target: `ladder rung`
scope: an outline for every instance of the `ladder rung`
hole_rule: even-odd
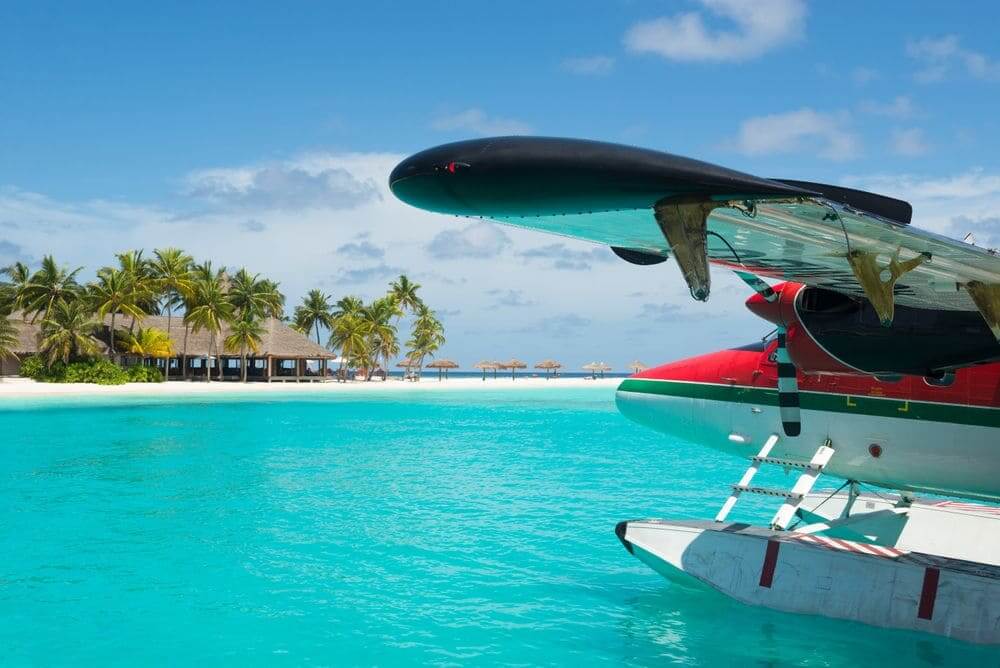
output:
[[[792,460],[768,457],[752,456],[752,461],[761,464],[768,464],[777,465],[790,468],[803,469],[822,470],[823,466],[821,465],[799,460]]]
[[[744,485],[732,485],[733,491],[738,491],[742,493],[746,493],[780,497],[792,500],[801,500],[805,495],[785,490],[761,487],[756,487]]]

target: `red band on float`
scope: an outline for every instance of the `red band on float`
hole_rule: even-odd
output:
[[[769,540],[767,546],[761,574],[759,584],[759,586],[769,588],[772,586],[773,578],[780,546],[779,542],[775,540]]]

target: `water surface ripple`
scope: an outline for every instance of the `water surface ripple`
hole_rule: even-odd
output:
[[[78,402],[63,400],[23,402],[0,411],[0,662],[5,664],[307,664],[706,665],[999,665],[997,651],[917,634],[749,608],[683,581],[667,581],[625,553],[612,532],[617,520],[641,517],[710,518],[745,466],[702,446],[676,442],[629,423],[615,411],[611,389],[462,391],[226,400]],[[748,503],[735,519],[765,519],[771,507]]]

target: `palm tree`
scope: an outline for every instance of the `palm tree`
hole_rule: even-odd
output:
[[[45,355],[47,367],[58,361],[67,363],[74,358],[93,355],[98,352],[98,344],[94,334],[100,325],[86,303],[82,300],[67,301],[59,300],[54,302],[49,314],[42,320],[39,347],[40,352]]]
[[[285,320],[284,308],[286,300],[285,295],[279,290],[279,283],[268,279],[261,279],[262,290],[268,294],[268,305],[264,316],[281,320]]]
[[[167,334],[171,333],[172,313],[174,308],[183,305],[185,295],[191,294],[194,288],[194,283],[191,268],[194,259],[179,248],[169,248],[153,250],[155,258],[151,263],[151,271],[154,278],[157,282],[157,291],[162,300],[162,305],[166,309],[168,321]]]
[[[356,368],[360,365],[367,366],[367,360],[369,356],[368,343],[369,322],[358,314],[345,314],[335,319],[328,345],[331,350],[341,350],[341,362],[337,376],[342,376],[345,365],[351,368]]]
[[[83,268],[79,267],[71,271],[59,266],[51,255],[45,255],[40,268],[32,274],[30,278],[21,290],[20,306],[28,313],[32,314],[31,323],[36,322],[39,317],[48,317],[58,302],[68,302],[80,295],[80,287],[76,280],[76,276]]]
[[[421,299],[417,294],[417,291],[421,286],[410,281],[406,275],[400,275],[398,279],[390,283],[388,295],[401,310],[414,312],[423,303]]]
[[[241,382],[247,382],[247,350],[255,354],[259,352],[264,331],[258,320],[251,318],[243,318],[234,322],[230,327],[231,334],[224,339],[224,347],[229,352],[239,351],[241,360]]]
[[[332,330],[333,324],[333,319],[329,297],[317,289],[312,289],[303,300],[302,304],[296,307],[294,314],[294,324],[305,333],[315,330],[316,342],[320,344],[320,326]]]
[[[282,311],[282,305],[285,299],[277,289],[277,284],[271,281],[259,278],[259,274],[251,275],[245,268],[241,268],[230,281],[228,292],[229,299],[240,319],[258,319],[271,316]]]
[[[0,370],[5,359],[15,359],[15,348],[19,341],[17,326],[4,314],[0,314]]]
[[[233,315],[233,307],[227,296],[221,278],[215,278],[211,280],[199,280],[196,284],[191,308],[186,311],[184,319],[186,323],[191,325],[192,330],[196,333],[203,329],[209,332],[209,357],[214,346],[217,352],[216,338],[221,331],[224,323],[230,321]],[[211,370],[209,366],[206,370],[206,381],[210,381]],[[222,370],[221,359],[219,359],[219,378],[222,379]]]
[[[353,296],[345,296],[336,302],[332,315],[334,319],[345,316],[355,316],[359,314],[364,307],[363,301],[359,297]]]
[[[392,319],[401,315],[400,306],[389,296],[376,300],[369,306],[362,310],[362,314],[368,325],[368,344],[367,348],[370,354],[370,363],[367,370],[366,379],[370,380],[375,367],[381,360],[384,369],[388,367],[388,359],[399,351],[396,327],[392,323]]]
[[[116,254],[119,264],[120,271],[126,275],[131,285],[132,294],[131,301],[142,311],[143,315],[158,313],[158,304],[160,295],[159,282],[154,275],[151,262],[143,258],[143,250],[132,250]],[[129,328],[130,332],[134,331],[135,325],[141,318],[133,315]]]
[[[407,343],[408,351],[408,359],[416,359],[419,365],[417,369],[422,368],[425,357],[433,357],[436,352],[445,342],[443,327],[434,314],[426,305],[421,304],[417,310],[417,317],[414,324],[410,339]]]
[[[192,288],[189,294],[180,294],[185,313],[190,313],[197,303],[197,286],[199,282],[208,281],[222,281],[225,276],[225,267],[213,271],[212,261],[208,260],[198,264],[192,264],[190,268]],[[189,319],[185,316],[184,320],[185,330],[182,346],[182,378],[186,379],[188,367],[187,362],[187,351],[188,337],[191,329]]]
[[[125,271],[109,267],[104,267],[98,272],[96,281],[89,285],[89,292],[98,315],[102,319],[110,314],[111,318],[109,344],[109,357],[113,358],[115,354],[116,318],[119,313],[131,316],[133,323],[137,320],[142,320],[146,314],[136,301],[139,295],[135,289],[133,276]]]
[[[168,333],[162,330],[153,327],[145,328],[140,327],[134,334],[126,334],[126,344],[129,352],[140,356],[165,359],[174,355],[173,343]]]
[[[24,288],[30,282],[31,274],[29,267],[21,262],[16,262],[0,270],[0,274],[6,275],[10,280],[2,283],[2,299],[0,299],[0,305],[9,315],[23,307],[24,295]]]

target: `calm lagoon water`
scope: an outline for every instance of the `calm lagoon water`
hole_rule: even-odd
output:
[[[0,413],[0,664],[210,664],[328,665],[374,664],[787,665],[999,665],[998,651],[917,634],[744,607],[710,591],[660,577],[625,552],[612,532],[617,520],[640,517],[711,517],[745,466],[698,445],[675,442],[625,421],[616,411],[609,388],[477,391],[444,391],[339,397],[111,402],[51,400],[9,404]],[[735,519],[766,520],[772,507],[742,502]]]

